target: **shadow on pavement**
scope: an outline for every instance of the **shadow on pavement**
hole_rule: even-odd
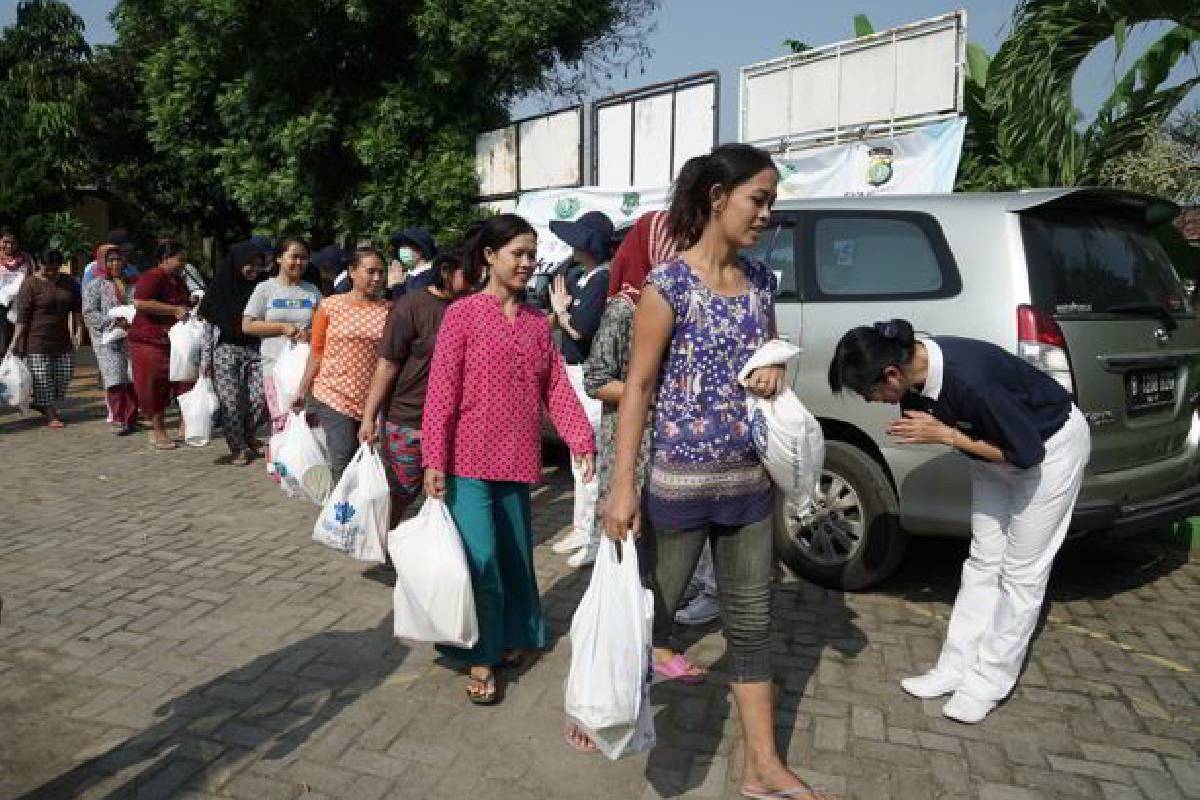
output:
[[[203,782],[216,769],[227,770],[248,759],[281,760],[293,753],[357,699],[381,684],[410,652],[392,636],[392,620],[389,613],[375,627],[353,631],[327,631],[307,637],[194,688],[156,709],[157,723],[24,795],[19,800],[58,800],[79,795],[127,770],[135,773],[101,795],[108,800],[115,800],[148,791],[156,796],[167,796],[186,782]]]
[[[1099,534],[1067,540],[1055,560],[1047,595],[1051,602],[1085,599],[1100,600],[1140,588],[1170,574],[1188,563],[1189,555],[1186,543],[1169,542],[1155,533],[1120,537]],[[911,540],[905,561],[896,574],[871,591],[916,602],[941,602],[952,604],[958,589],[961,570],[968,553],[969,540],[940,537],[916,537]]]
[[[698,686],[687,686],[677,682],[657,683],[651,693],[652,704],[665,706],[656,716],[657,746],[649,754],[645,776],[660,796],[674,797],[696,789],[710,779],[710,773],[721,755],[727,756],[728,781],[741,772],[740,749],[724,750],[721,742],[734,733],[740,742],[740,726],[732,709],[732,695],[729,687],[731,660],[728,651],[710,666],[710,679]],[[802,713],[802,700],[827,647],[844,657],[852,659],[865,649],[869,641],[854,621],[857,613],[845,606],[843,594],[800,582],[773,585],[771,641],[776,700],[774,709],[776,744],[781,757],[787,762],[789,751],[796,752],[792,739],[799,727],[796,720]],[[685,650],[720,626],[716,623],[710,626],[676,629],[676,644]],[[792,769],[804,769],[807,765],[791,762]]]

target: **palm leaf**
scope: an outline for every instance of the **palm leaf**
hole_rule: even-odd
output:
[[[990,162],[1007,164],[1022,183],[1070,184],[1089,181],[1092,159],[1087,156],[1088,140],[1078,132],[1079,114],[1073,100],[1072,83],[1079,66],[1095,47],[1113,36],[1120,25],[1130,26],[1153,20],[1169,19],[1184,25],[1200,18],[1195,0],[1021,0],[1015,9],[1013,30],[992,61],[988,73],[985,104],[997,124],[994,153],[988,155]],[[1122,81],[1121,91],[1133,92],[1135,88]],[[1178,46],[1168,39],[1167,52]],[[1146,64],[1160,64],[1152,56]]]
[[[1155,90],[1167,79],[1171,71],[1200,41],[1200,30],[1179,25],[1160,37],[1130,68],[1117,83],[1112,92],[1097,113],[1097,117],[1109,117],[1114,112],[1126,107],[1140,79],[1143,87]]]

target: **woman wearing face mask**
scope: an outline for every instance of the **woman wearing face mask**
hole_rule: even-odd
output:
[[[421,427],[430,367],[438,331],[450,303],[470,291],[480,280],[479,265],[465,266],[462,252],[453,251],[437,256],[431,269],[434,278],[428,287],[406,294],[394,302],[378,349],[375,369],[364,410],[358,439],[364,442],[382,441],[381,455],[389,468],[388,475],[392,491],[391,524],[396,526],[407,507],[420,493],[423,483],[421,444]],[[381,432],[376,425],[381,410],[385,410]]]
[[[358,446],[358,432],[375,364],[377,346],[383,334],[390,305],[383,297],[385,266],[377,250],[368,247],[355,250],[349,269],[351,288],[347,293],[327,298],[318,309],[313,321],[312,348],[300,388],[292,403],[293,408],[302,409],[310,388],[316,404],[315,413],[326,435],[332,478],[335,485]]]
[[[258,338],[246,336],[242,329],[246,305],[261,276],[265,260],[260,248],[250,241],[233,245],[218,270],[199,307],[199,314],[206,322],[206,341],[202,349],[201,374],[212,375],[222,412],[223,430],[235,465],[244,466],[257,456],[255,434],[266,413]]]
[[[437,246],[432,234],[426,229],[419,226],[405,230],[393,236],[391,242],[396,251],[396,260],[404,273],[403,281],[398,285],[389,277],[388,285],[395,297],[412,292],[416,292],[429,286],[433,280],[431,268],[437,253]]]
[[[1061,384],[1028,363],[991,343],[951,336],[917,337],[907,320],[894,320],[851,330],[841,338],[829,368],[829,383],[834,392],[850,389],[869,402],[899,404],[903,415],[888,425],[886,432],[899,444],[943,445],[971,458],[972,494],[972,543],[937,666],[925,674],[902,681],[902,688],[915,697],[930,698],[953,693],[942,713],[963,723],[979,723],[1014,687],[1039,615],[1053,560],[1067,533],[1090,453],[1090,432],[1086,421]]]
[[[136,395],[133,388],[126,336],[122,335],[112,339],[113,331],[128,330],[129,324],[124,319],[108,316],[111,309],[129,303],[132,286],[128,285],[125,274],[127,264],[123,253],[117,245],[103,245],[97,249],[92,279],[83,288],[83,316],[87,325],[104,386],[112,425],[116,435],[125,436],[135,432],[138,407]]]
[[[63,257],[61,251],[51,250],[44,255],[37,271],[22,283],[15,302],[17,318],[11,346],[13,353],[24,358],[33,378],[33,408],[41,412],[50,428],[59,429],[65,427],[58,411],[58,405],[64,397],[73,373],[74,351],[78,346],[78,337],[72,333],[72,322],[78,323],[81,301],[77,285],[71,277],[61,272]]]
[[[129,343],[134,387],[141,412],[149,418],[151,425],[151,446],[159,451],[176,449],[165,428],[165,411],[172,398],[189,390],[192,383],[172,382],[169,378],[170,346],[167,332],[177,322],[186,318],[191,311],[189,293],[182,274],[186,261],[186,251],[182,244],[173,240],[163,240],[156,248],[156,267],[146,271],[138,280],[133,304],[137,311],[127,337]],[[181,420],[181,439],[186,434]]]
[[[769,633],[772,557],[771,484],[753,445],[739,370],[761,345],[774,336],[774,276],[763,264],[741,258],[739,250],[753,245],[769,221],[779,175],[768,153],[746,145],[730,143],[686,162],[673,188],[668,220],[680,254],[651,271],[635,312],[631,360],[618,412],[616,456],[607,511],[606,534],[620,540],[650,524],[656,538],[655,647],[669,647],[670,622],[706,541],[711,543],[725,631],[731,653],[732,689],[743,734],[742,794],[749,798],[822,797],[784,765],[775,747]],[[655,410],[654,452],[646,481],[644,516],[634,486],[634,472],[643,427],[652,399]],[[749,375],[749,391],[766,398],[775,395],[783,385],[783,367],[760,368]]]
[[[474,704],[490,704],[496,700],[495,668],[503,664],[517,664],[526,653],[546,647],[547,636],[533,566],[530,485],[541,481],[541,416],[543,406],[590,481],[594,465],[594,433],[564,371],[563,361],[553,345],[545,316],[524,303],[526,286],[535,268],[536,234],[526,220],[510,213],[487,219],[467,245],[466,263],[471,271],[487,269],[488,283],[481,292],[455,302],[447,309],[437,337],[423,417],[422,436],[426,496],[445,500],[464,542],[471,571],[479,629],[478,643],[471,649],[440,647],[441,652],[468,665],[467,698]]]
[[[309,246],[302,239],[290,237],[282,240],[275,249],[278,274],[257,284],[245,306],[242,322],[242,333],[261,339],[259,349],[265,396],[273,433],[281,432],[287,419],[289,409],[285,402],[281,403],[274,382],[273,373],[276,362],[291,342],[308,342],[313,317],[322,299],[320,289],[302,278],[309,264]]]

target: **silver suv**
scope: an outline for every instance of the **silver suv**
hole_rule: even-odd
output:
[[[897,410],[830,393],[825,373],[837,340],[849,327],[900,316],[928,333],[961,335],[991,341],[1030,361],[1069,388],[1091,425],[1094,449],[1073,522],[1073,531],[1150,529],[1200,510],[1200,417],[1200,327],[1180,278],[1151,228],[1174,217],[1174,206],[1157,199],[1113,191],[1054,189],[1010,193],[864,197],[781,201],[754,254],[769,263],[779,278],[777,317],[780,333],[804,348],[792,385],[823,425],[828,445],[818,508],[802,512],[781,502],[776,525],[777,552],[798,574],[828,587],[859,590],[884,578],[900,564],[909,535],[970,535],[970,480],[965,457],[934,446],[895,446],[882,434],[884,424]]]

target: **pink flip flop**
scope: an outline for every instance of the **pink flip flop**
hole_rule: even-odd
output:
[[[683,654],[678,654],[664,662],[655,662],[654,671],[667,680],[677,680],[687,685],[694,685],[704,682],[705,674],[693,674],[691,670],[696,669]]]

